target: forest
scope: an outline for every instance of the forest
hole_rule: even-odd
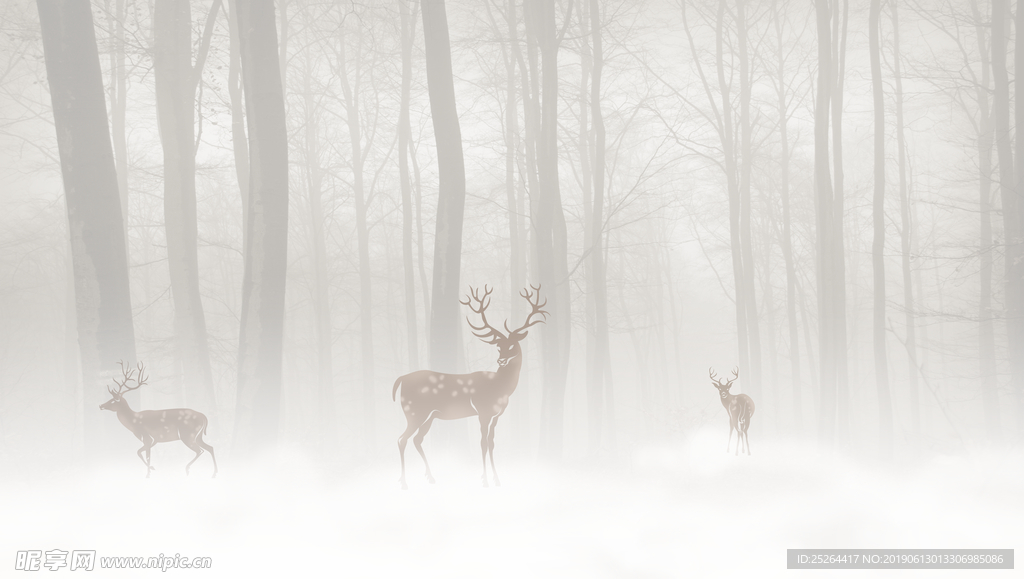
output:
[[[197,536],[160,542],[120,533],[99,543],[108,555],[154,555],[161,549],[211,555],[220,573],[254,573],[256,562],[237,560],[262,545],[284,546],[267,563],[288,570],[295,547],[280,531],[299,524],[308,550],[343,542],[353,569],[374,565],[379,577],[422,570],[429,576],[463,576],[511,548],[534,550],[493,576],[675,576],[680,569],[721,577],[728,547],[703,536],[723,533],[743,552],[723,569],[782,575],[787,547],[1000,548],[1020,545],[1024,462],[1024,198],[1024,36],[1024,8],[1003,0],[9,0],[0,4],[0,389],[0,497],[25,501],[16,515],[29,549],[76,548],[101,506],[77,507],[68,481],[99,493],[121,486],[126,501],[182,530],[193,517],[213,517]],[[384,543],[395,540],[425,564],[389,560]],[[776,532],[776,497],[797,513]],[[443,529],[436,542],[394,533],[403,520],[408,534]],[[444,541],[467,541],[474,554],[450,568],[459,550]],[[681,541],[696,558],[686,565],[668,554]],[[478,536],[470,531],[484,515],[503,524]],[[926,513],[946,501],[958,504],[941,522]],[[472,503],[477,516],[445,508],[451,501]],[[298,568],[311,574],[334,568],[306,560]],[[241,515],[270,493],[286,498]]]

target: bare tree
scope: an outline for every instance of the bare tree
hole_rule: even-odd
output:
[[[435,230],[429,358],[431,367],[437,371],[451,372],[456,370],[460,328],[459,317],[459,290],[463,221],[466,192],[461,130],[456,105],[447,18],[444,0],[422,0],[421,5],[429,98],[438,158],[439,182],[439,195]]]
[[[829,113],[834,82],[833,75],[832,36],[830,25],[832,15],[829,0],[815,0],[818,59],[817,95],[814,114],[815,154],[814,158],[816,223],[816,260],[819,336],[820,379],[819,440],[829,446],[835,441],[837,391],[835,296],[835,268],[842,265],[834,262],[834,196],[829,164]]]
[[[174,309],[175,342],[186,402],[211,411],[215,408],[205,317],[199,288],[198,241],[196,209],[195,155],[198,144],[194,135],[196,91],[199,86],[213,31],[213,24],[221,4],[220,0],[215,0],[209,12],[195,65],[191,63],[192,45],[192,21],[189,3],[159,0],[154,7],[154,71],[157,109],[164,162],[164,210],[169,272]]]
[[[288,217],[288,157],[285,118],[273,0],[251,0],[238,3],[236,9],[250,151],[249,234],[244,254],[245,270],[242,291],[242,313],[240,325],[237,402],[234,443],[240,455],[250,454],[274,444],[277,440],[280,414],[281,374]]]
[[[415,25],[419,4],[414,2],[410,16],[409,0],[399,0],[401,35],[402,73],[398,136],[399,176],[401,189],[403,222],[402,229],[403,267],[406,319],[406,327],[409,368],[418,368],[420,364],[419,359],[418,326],[415,299],[415,271],[413,253],[413,212],[412,185],[409,167],[409,158],[411,154],[411,130],[409,116],[412,69],[412,47],[416,36]]]
[[[871,0],[869,26],[870,59],[874,108],[874,171],[873,226],[874,230],[872,251],[874,299],[873,314],[873,336],[876,388],[878,397],[880,432],[879,448],[883,457],[892,457],[893,429],[892,407],[888,375],[888,363],[885,336],[885,320],[886,302],[884,258],[885,238],[885,108],[881,72],[880,26],[881,0]]]
[[[551,320],[543,332],[543,351],[544,391],[542,400],[540,445],[542,456],[558,460],[562,449],[565,388],[568,370],[571,322],[567,254],[567,232],[561,197],[558,170],[558,81],[557,56],[562,34],[556,33],[555,3],[540,0],[530,0],[523,6],[528,40],[535,44],[541,63],[539,129],[536,134],[538,189],[531,191],[531,209],[534,275],[542,286],[551,289]]]
[[[105,384],[119,360],[136,358],[128,277],[128,261],[118,184],[104,98],[103,84],[90,4],[83,2],[41,2],[37,3],[69,224],[79,347],[83,384],[85,449],[95,456],[114,435],[116,427],[94,410],[105,399]]]

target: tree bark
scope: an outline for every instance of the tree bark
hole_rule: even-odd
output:
[[[743,292],[736,295],[745,301],[746,330],[748,343],[749,359],[744,390],[755,400],[761,399],[762,364],[759,316],[755,294],[755,271],[753,253],[751,215],[752,206],[750,181],[753,162],[753,151],[751,141],[751,122],[750,115],[751,85],[749,57],[747,45],[747,27],[745,9],[745,0],[737,0],[735,12],[739,66],[740,147],[739,176],[739,223],[741,250],[741,272]]]
[[[833,16],[834,89],[832,93],[833,174],[834,178],[832,220],[833,276],[833,300],[832,305],[834,320],[834,349],[836,381],[837,438],[841,442],[847,442],[849,426],[849,396],[846,309],[844,221],[845,215],[845,204],[842,132],[842,125],[845,65],[849,1],[843,0],[843,11],[841,19],[837,11]],[[840,0],[835,0],[836,10]]]
[[[354,83],[349,80],[347,57],[346,34],[342,27],[339,49],[339,75],[345,103],[347,125],[351,146],[351,165],[353,173],[353,192],[355,203],[359,262],[360,296],[359,305],[360,319],[363,413],[363,432],[369,443],[373,443],[373,433],[376,426],[374,396],[374,355],[372,313],[372,289],[369,252],[369,229],[367,219],[367,196],[364,184],[364,166],[365,156],[361,125],[360,108],[362,61],[362,31],[357,33]]]
[[[439,193],[435,233],[429,356],[431,368],[443,372],[454,372],[458,370],[458,347],[461,328],[459,313],[459,289],[463,220],[466,192],[464,163],[461,132],[455,97],[447,19],[444,0],[422,0],[421,6],[430,106],[438,157]]]
[[[228,0],[229,12],[228,18],[229,24],[229,64],[228,87],[230,102],[232,125],[232,141],[236,175],[241,197],[242,204],[243,248],[247,247],[248,242],[249,204],[248,200],[249,182],[249,160],[248,141],[246,136],[241,75],[241,68],[238,27],[236,15],[238,0]]]
[[[832,63],[832,39],[830,27],[831,15],[829,0],[815,0],[818,59],[817,91],[814,118],[814,136],[815,150],[814,165],[816,232],[816,267],[819,328],[819,370],[820,374],[819,425],[818,429],[819,441],[826,446],[834,445],[836,422],[836,380],[834,300],[835,299],[833,194],[829,163],[829,114],[833,84]]]
[[[547,296],[550,315],[542,331],[544,383],[542,402],[540,443],[542,456],[556,461],[561,457],[563,434],[564,402],[569,353],[571,321],[568,277],[566,224],[561,201],[558,170],[557,123],[558,78],[557,67],[558,40],[556,30],[554,3],[541,0],[530,0],[526,13],[527,31],[534,36],[541,60],[541,111],[536,150],[538,177],[537,203],[531,202],[538,280]]]
[[[240,456],[250,455],[276,444],[279,429],[282,368],[282,349],[287,248],[288,202],[288,161],[287,138],[273,4],[272,0],[249,0],[237,3],[236,12],[239,33],[241,62],[250,150],[249,234],[245,254],[238,362],[239,366],[234,446]]]
[[[792,238],[789,177],[791,155],[788,132],[789,107],[787,101],[787,89],[785,79],[786,62],[783,41],[783,26],[776,0],[772,8],[772,15],[776,33],[778,61],[778,91],[779,133],[781,153],[780,163],[781,167],[780,192],[782,211],[782,233],[780,242],[786,269],[786,301],[789,337],[791,376],[793,400],[793,424],[797,433],[802,432],[802,403],[800,381],[799,337],[796,312],[796,271],[792,248]]]
[[[987,27],[981,15],[977,0],[971,0],[971,6],[982,69],[982,79],[975,91],[979,110],[979,130],[977,138],[979,154],[979,248],[980,259],[979,282],[979,369],[987,433],[991,442],[999,439],[1001,429],[996,367],[995,344],[992,304],[993,249],[992,214],[992,175],[993,131],[989,97],[991,78],[990,58],[985,40]]]
[[[201,52],[195,68],[192,64],[192,23],[189,3],[170,0],[157,0],[154,13],[154,76],[156,87],[156,101],[164,165],[164,210],[169,272],[174,309],[175,342],[184,395],[183,403],[213,413],[216,409],[212,380],[206,326],[199,286],[198,243],[195,172],[195,114],[196,88],[200,80],[205,53]],[[221,2],[214,2],[209,19],[212,23]]]
[[[402,61],[401,98],[399,117],[398,136],[399,172],[402,201],[403,223],[403,264],[408,360],[408,369],[411,371],[420,367],[419,356],[417,312],[415,302],[415,273],[413,257],[413,218],[412,187],[409,169],[410,142],[411,132],[409,113],[412,69],[412,47],[415,37],[415,23],[419,4],[413,4],[413,13],[410,17],[408,0],[399,0],[401,27]]]
[[[1024,202],[1020,201],[1024,189],[1024,118],[1024,37],[1024,4],[1018,4],[1015,16],[1015,29],[1016,33],[1014,54],[1015,90],[1015,132],[1016,138],[1015,187],[1011,194],[1015,197],[1016,207],[1016,229],[1014,238],[1006,237],[1007,245],[1014,247],[1011,275],[1014,292],[1007,294],[1007,323],[1012,329],[1009,355],[1014,403],[1014,416],[1017,427],[1018,438],[1024,437],[1024,235]]]
[[[874,295],[873,316],[873,345],[880,431],[879,446],[880,455],[885,459],[892,458],[893,428],[892,407],[888,371],[888,363],[885,336],[886,295],[884,258],[885,240],[885,108],[881,73],[879,29],[881,9],[881,0],[871,0],[869,16],[869,43],[874,111],[874,156],[873,237],[872,254]]]
[[[119,433],[120,425],[97,411],[97,407],[109,398],[106,388],[121,359],[133,365],[136,357],[129,287],[128,262],[117,176],[104,98],[103,81],[90,4],[86,2],[59,2],[41,1],[37,4],[67,208],[74,280],[76,319],[83,385],[84,445],[88,456],[99,458]],[[129,396],[130,403],[137,404],[137,396]]]
[[[307,195],[310,213],[310,239],[313,249],[313,293],[312,297],[317,349],[317,405],[316,416],[319,449],[324,456],[335,450],[336,433],[333,373],[333,339],[331,311],[329,297],[329,276],[326,252],[326,222],[323,204],[323,184],[325,171],[319,162],[323,146],[319,129],[321,117],[318,104],[312,89],[313,73],[312,59],[316,56],[306,47],[303,74],[304,135],[303,148]],[[313,25],[313,16],[306,12],[306,25]]]
[[[110,49],[110,64],[111,76],[109,88],[109,101],[113,147],[123,219],[123,229],[127,247],[129,246],[127,226],[127,217],[129,213],[128,200],[128,168],[125,124],[127,103],[126,94],[127,75],[125,68],[125,0],[116,0],[114,10],[110,10],[110,0],[106,0],[105,4],[109,14],[111,44]]]
[[[920,411],[916,338],[911,258],[912,226],[907,178],[905,140],[904,131],[902,82],[900,62],[901,58],[899,38],[898,8],[894,3],[891,7],[893,31],[893,60],[895,88],[895,118],[897,138],[897,153],[899,173],[901,228],[901,253],[906,334],[905,346],[908,356],[908,383],[910,403],[911,430],[916,439],[920,434]]]
[[[1005,315],[1008,339],[1007,352],[1012,368],[1016,365],[1013,356],[1020,353],[1022,337],[1013,321],[1022,313],[1018,308],[1018,302],[1014,298],[1021,290],[1016,264],[1021,258],[1019,239],[1021,233],[1020,204],[1014,188],[1014,166],[1010,124],[1009,101],[1009,82],[1007,74],[1006,57],[1007,48],[1006,29],[1009,24],[1009,8],[1007,0],[993,0],[991,19],[993,23],[991,45],[992,55],[991,62],[994,88],[993,97],[993,128],[998,159],[1000,196],[1002,205],[1005,273]]]
[[[607,378],[611,370],[610,357],[607,304],[607,280],[603,239],[605,234],[604,225],[606,146],[606,132],[601,102],[601,88],[604,60],[601,14],[598,0],[589,0],[590,16],[590,31],[593,47],[593,68],[591,90],[591,123],[593,135],[593,198],[590,228],[591,234],[588,259],[588,295],[593,294],[594,310],[594,327],[591,334],[594,345],[594,358],[587,382],[594,405],[590,413],[597,423],[592,425],[592,448],[600,448],[603,431],[612,425],[604,425],[607,391],[612,386]]]

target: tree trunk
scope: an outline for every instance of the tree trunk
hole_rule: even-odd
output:
[[[1007,49],[1006,30],[1010,16],[1008,0],[993,0],[991,22],[998,24],[992,26],[992,58],[991,62],[994,86],[993,99],[993,127],[999,167],[999,184],[1003,221],[1003,237],[1005,241],[1005,312],[1008,340],[1007,351],[1011,366],[1015,366],[1014,355],[1019,355],[1022,337],[1012,320],[1023,313],[1018,309],[1018,303],[1014,298],[1021,290],[1015,264],[1021,257],[1020,246],[1017,241],[1020,235],[1019,202],[1014,189],[1014,170],[1009,111],[1009,82],[1007,77],[1006,56]]]
[[[836,420],[836,379],[834,302],[835,298],[833,195],[829,164],[829,113],[833,83],[832,66],[832,42],[830,26],[831,17],[829,0],[815,0],[818,58],[817,92],[814,118],[815,154],[814,164],[816,231],[816,267],[819,328],[819,368],[820,376],[819,441],[826,446],[834,445]]]
[[[287,248],[288,202],[288,156],[283,94],[278,58],[273,0],[247,0],[236,5],[250,153],[249,234],[245,254],[238,362],[239,366],[234,444],[239,455],[250,455],[276,444],[279,426],[282,371],[282,349]]]
[[[363,430],[367,443],[372,445],[374,440],[375,419],[373,330],[372,325],[372,292],[369,250],[369,229],[367,219],[367,197],[364,185],[364,166],[365,156],[361,132],[360,106],[359,102],[362,66],[362,31],[357,34],[356,68],[354,85],[348,78],[346,35],[342,27],[339,54],[339,75],[344,98],[349,136],[351,144],[351,165],[353,173],[353,193],[355,200],[360,282],[360,318],[363,412]]]
[[[988,438],[992,441],[998,440],[1001,430],[996,368],[994,327],[992,306],[993,238],[991,218],[992,210],[992,169],[993,130],[989,99],[991,79],[989,58],[985,38],[987,28],[984,23],[976,0],[972,0],[971,5],[982,68],[982,82],[976,89],[976,96],[979,108],[978,142],[979,158],[979,248],[980,260],[979,283],[979,372]]]
[[[94,458],[101,456],[119,433],[120,425],[96,409],[109,398],[106,388],[121,359],[133,365],[136,357],[129,287],[128,262],[117,176],[107,117],[102,76],[90,5],[86,2],[41,2],[37,4],[68,214],[76,306],[76,318],[83,384],[84,444],[87,453]],[[129,396],[130,403],[137,404],[137,396]]]
[[[895,118],[897,138],[897,153],[899,172],[901,219],[901,248],[906,336],[905,346],[909,359],[908,387],[910,399],[909,406],[911,421],[911,431],[915,438],[915,445],[920,434],[920,411],[914,304],[911,259],[912,226],[907,181],[905,141],[904,131],[902,83],[900,61],[898,8],[894,3],[891,7],[893,30],[893,60],[895,88]]]
[[[888,373],[888,365],[885,335],[885,321],[886,301],[884,255],[885,243],[885,122],[884,118],[885,108],[881,74],[879,30],[881,7],[881,0],[872,0],[870,5],[869,24],[870,61],[874,107],[874,158],[873,237],[872,254],[874,295],[873,318],[873,338],[876,386],[878,400],[880,433],[879,452],[884,459],[892,458],[893,426],[892,407]]]
[[[1024,205],[1021,201],[1021,195],[1024,191],[1024,140],[1021,129],[1024,125],[1024,37],[1024,5],[1018,4],[1015,16],[1015,28],[1016,32],[1014,56],[1015,82],[1015,112],[1016,140],[1015,189],[1011,192],[1016,201],[1016,229],[1014,238],[1006,236],[1007,245],[1014,247],[1011,276],[1013,283],[1013,292],[1008,294],[1006,300],[1008,305],[1007,318],[1008,326],[1012,327],[1009,355],[1014,402],[1014,417],[1018,431],[1018,439],[1024,438],[1024,240],[1021,235],[1024,228]]]
[[[439,192],[435,234],[429,357],[431,368],[443,372],[454,372],[458,370],[458,353],[461,331],[459,311],[459,289],[463,220],[466,191],[461,129],[456,106],[447,18],[444,0],[423,0],[421,5],[430,107],[438,156]]]
[[[737,44],[739,64],[740,145],[739,178],[739,223],[742,267],[741,272],[743,292],[737,294],[737,298],[745,301],[744,309],[749,355],[749,363],[744,391],[756,400],[761,399],[762,369],[759,314],[755,295],[755,273],[752,240],[751,212],[752,208],[750,185],[753,162],[753,151],[751,141],[751,121],[750,116],[751,84],[749,58],[747,46],[747,31],[745,9],[745,0],[737,0],[736,7]]]
[[[249,157],[248,144],[245,127],[241,74],[241,67],[238,28],[236,14],[238,0],[228,0],[229,10],[229,64],[228,87],[231,108],[233,153],[235,164],[236,176],[241,196],[242,206],[243,248],[248,247],[249,204],[248,200],[249,182]]]
[[[792,241],[789,178],[791,154],[788,135],[788,126],[789,110],[785,78],[786,62],[783,41],[783,28],[777,3],[773,3],[772,13],[777,39],[778,67],[778,94],[779,128],[781,155],[780,161],[781,169],[780,194],[782,209],[782,234],[780,242],[785,263],[787,292],[786,297],[789,338],[793,411],[793,425],[798,435],[802,430],[802,404],[800,382],[799,338],[796,311],[796,272],[792,249]]]
[[[413,13],[410,17],[408,0],[399,0],[401,27],[402,55],[401,99],[398,132],[398,146],[400,181],[403,217],[403,236],[402,241],[408,359],[409,371],[420,368],[418,338],[418,327],[415,300],[415,272],[413,258],[413,225],[412,186],[409,171],[410,140],[411,132],[409,114],[412,67],[412,46],[415,39],[415,23],[418,4],[413,4]]]
[[[175,342],[184,395],[183,403],[210,412],[216,412],[205,320],[199,287],[198,240],[196,208],[194,115],[197,86],[202,72],[202,61],[206,54],[202,52],[194,70],[192,64],[191,12],[188,2],[156,1],[154,16],[154,76],[156,87],[156,101],[164,163],[164,213],[169,272],[174,309]],[[221,2],[214,2],[210,17],[211,23]]]
[[[109,88],[109,101],[113,147],[123,219],[123,232],[128,246],[127,218],[128,214],[128,171],[125,123],[127,102],[126,87],[127,78],[125,66],[125,0],[116,0],[114,10],[110,10],[110,0],[106,0],[105,5],[109,15],[110,37],[110,66],[111,76]]]
[[[538,178],[537,203],[531,203],[535,245],[534,254],[537,260],[538,280],[549,301],[548,310],[551,314],[542,332],[544,383],[541,413],[541,454],[549,459],[559,460],[562,450],[564,403],[569,354],[571,319],[568,276],[566,223],[561,201],[558,170],[557,123],[558,78],[557,67],[558,40],[556,36],[555,9],[554,3],[537,0],[531,0],[526,16],[528,33],[535,37],[541,60],[541,115],[536,147]]]
[[[317,350],[317,392],[316,429],[320,452],[325,456],[335,449],[336,435],[333,371],[333,337],[329,296],[329,277],[326,252],[326,222],[323,204],[323,183],[325,171],[319,162],[322,148],[319,131],[321,118],[312,88],[313,68],[311,61],[315,57],[307,46],[303,74],[304,136],[303,148],[307,194],[310,213],[310,239],[313,250],[313,293],[312,298]],[[311,25],[313,18],[307,13],[307,24]]]
[[[594,444],[600,446],[605,415],[604,408],[611,384],[607,378],[611,371],[607,306],[607,281],[604,246],[605,164],[606,133],[601,103],[601,85],[604,62],[601,17],[598,0],[589,0],[590,14],[590,30],[593,46],[593,69],[591,91],[591,107],[593,139],[593,198],[590,228],[591,232],[588,261],[588,295],[592,293],[594,302],[594,328],[592,334],[595,355],[592,376],[588,378],[588,384],[597,406],[591,411],[598,416]]]
[[[834,89],[831,94],[832,99],[833,163],[834,179],[832,219],[833,281],[833,300],[831,306],[834,318],[833,332],[836,380],[837,439],[841,442],[847,442],[849,423],[849,396],[846,309],[844,227],[845,203],[842,135],[842,125],[846,48],[849,1],[843,0],[842,23],[837,12],[833,19]],[[835,0],[837,9],[839,0]]]

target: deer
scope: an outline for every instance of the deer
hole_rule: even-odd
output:
[[[488,487],[487,461],[489,456],[494,485],[500,486],[493,459],[495,427],[518,383],[524,355],[520,343],[527,335],[529,328],[539,323],[545,323],[549,313],[543,309],[547,301],[541,302],[540,287],[529,286],[533,291],[525,289],[519,294],[531,305],[531,310],[522,326],[510,331],[506,319],[503,332],[490,324],[486,317],[492,291],[486,284],[481,292],[470,286],[470,294],[459,302],[481,317],[481,324],[477,325],[466,319],[475,336],[487,344],[495,345],[498,350],[497,371],[480,371],[467,374],[449,374],[426,370],[420,370],[401,376],[395,381],[392,393],[393,401],[401,387],[401,406],[407,421],[407,426],[398,441],[401,464],[401,489],[407,490],[404,454],[408,439],[415,433],[414,444],[426,467],[426,477],[430,484],[435,483],[421,444],[435,419],[452,420],[478,416],[480,425],[483,469],[482,480],[483,487]]]
[[[157,443],[181,440],[187,447],[195,452],[196,456],[185,466],[186,476],[191,466],[205,451],[209,451],[214,465],[213,479],[217,474],[217,465],[213,447],[203,442],[203,436],[206,432],[208,423],[207,416],[194,410],[183,408],[134,412],[123,397],[126,393],[141,388],[147,381],[143,364],[139,363],[136,368],[127,367],[121,360],[122,380],[112,379],[119,389],[106,388],[113,398],[100,406],[100,410],[107,410],[115,412],[119,421],[144,444],[136,453],[147,467],[146,478],[150,478],[150,472],[156,469],[150,463],[151,448]],[[131,388],[126,384],[133,381],[137,384]]]
[[[739,375],[738,367],[733,370],[734,377],[723,384],[721,380],[717,379],[716,373],[709,367],[709,373],[713,386],[719,391],[720,399],[729,416],[730,426],[729,439],[727,443],[727,453],[731,444],[732,431],[736,431],[738,440],[736,451],[736,457],[740,450],[740,444],[745,442],[747,455],[750,456],[749,442],[747,432],[751,417],[754,412],[755,406],[751,397],[746,394],[733,395],[728,391]]]

